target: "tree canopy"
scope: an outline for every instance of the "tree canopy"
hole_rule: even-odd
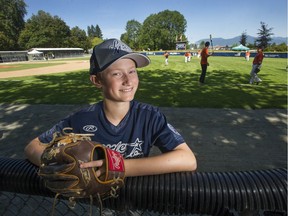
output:
[[[140,48],[139,40],[139,36],[141,28],[142,28],[142,24],[139,22],[133,19],[134,20],[129,20],[126,25],[126,29],[125,27],[126,32],[121,35],[120,39],[124,42],[129,46],[136,50]]]
[[[261,28],[257,30],[260,31],[256,34],[258,34],[258,38],[256,40],[257,46],[260,46],[266,48],[269,46],[272,39],[271,37],[273,34],[272,32],[273,28],[268,28],[268,25],[263,22],[260,22],[261,27],[259,27]]]
[[[184,35],[187,26],[187,22],[183,15],[176,11],[172,11],[166,10],[156,14],[152,14],[145,19],[142,27],[140,33],[139,39],[141,45],[144,50],[148,48],[154,50],[162,49],[164,50],[171,49],[175,49],[175,45],[176,39],[179,35]]]
[[[101,30],[99,26],[100,25],[93,26],[95,25],[92,25],[87,27],[87,31],[88,37],[92,38],[96,37],[102,39],[103,39],[103,35]]]
[[[15,50],[19,49],[18,40],[20,33],[23,29],[25,24],[24,17],[27,13],[26,9],[26,5],[24,1],[22,0],[0,0],[0,6],[1,4],[0,11],[0,50]]]
[[[90,49],[92,45],[91,42],[86,35],[86,32],[78,27],[79,26],[76,26],[71,29],[70,41],[69,46],[73,47],[77,47],[82,48],[87,51],[88,50]]]
[[[61,47],[69,47],[69,42],[68,38],[70,37],[70,30],[69,26],[67,26],[65,22],[57,16],[51,16],[50,14],[40,10],[37,15],[32,15],[32,17],[27,20],[24,30],[20,33],[19,43],[23,48],[28,49],[34,47],[48,47],[52,48]]]
[[[240,37],[240,42],[239,40],[240,44],[242,44],[244,46],[246,46],[247,40],[247,33],[245,32],[243,32]]]

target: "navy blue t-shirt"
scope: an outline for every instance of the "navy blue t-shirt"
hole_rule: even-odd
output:
[[[91,139],[121,153],[124,158],[131,158],[146,157],[149,155],[151,147],[154,145],[158,147],[162,152],[170,151],[180,144],[185,142],[183,138],[176,130],[173,126],[168,123],[165,116],[161,113],[157,107],[135,101],[130,101],[130,110],[121,122],[116,126],[112,124],[106,119],[103,108],[103,102],[101,101],[70,115],[56,124],[49,130],[45,132],[38,137],[42,143],[48,143],[52,141],[54,132],[62,133],[63,128],[69,127],[73,128],[73,133],[90,134],[94,134]]]

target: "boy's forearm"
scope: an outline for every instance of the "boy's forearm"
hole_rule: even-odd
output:
[[[25,155],[30,162],[38,166],[40,166],[40,159],[43,152],[46,147],[42,144],[42,146],[39,140],[38,142],[38,139],[34,139],[25,147],[24,151]]]
[[[170,152],[155,156],[143,158],[133,159],[127,159],[124,161],[125,165],[125,172],[127,177],[131,176],[135,176],[154,175],[168,173],[186,171],[192,171],[196,170],[197,166],[196,159],[193,153],[188,152],[184,152],[181,150],[175,150]]]

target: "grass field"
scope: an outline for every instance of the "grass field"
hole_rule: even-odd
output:
[[[163,56],[149,56],[152,62],[149,66],[138,70],[140,79],[140,84],[136,99],[140,101],[163,107],[189,107],[212,108],[239,108],[252,109],[275,108],[287,108],[287,59],[265,58],[262,69],[259,75],[263,81],[260,85],[252,85],[248,84],[251,69],[252,59],[248,62],[240,57],[210,57],[209,60],[210,65],[207,70],[206,85],[199,86],[198,81],[201,71],[198,57],[193,57],[191,62],[185,63],[183,56],[169,56],[169,65],[165,67]],[[81,104],[94,103],[101,99],[101,93],[94,87],[90,83],[88,76],[88,71],[82,71],[67,73],[8,79],[0,79],[0,103],[50,104]],[[34,63],[31,67],[38,67]]]

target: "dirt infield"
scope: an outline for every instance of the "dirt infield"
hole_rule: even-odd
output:
[[[18,70],[6,72],[1,72],[0,75],[0,79],[15,77],[33,76],[36,75],[50,74],[64,72],[68,72],[80,70],[84,70],[83,69],[88,71],[89,67],[89,61],[87,60],[74,60],[72,61],[63,61],[64,64],[52,66],[37,68],[28,69],[22,70]],[[61,62],[57,61],[57,63],[61,63],[62,61]],[[9,66],[7,65],[2,65],[5,66]],[[46,63],[48,62],[44,62],[42,63]]]

